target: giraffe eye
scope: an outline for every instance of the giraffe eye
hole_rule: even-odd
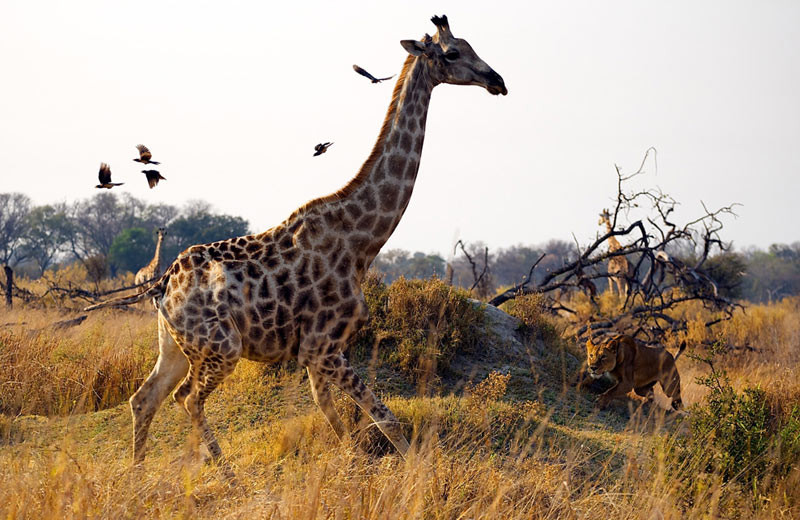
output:
[[[459,52],[456,50],[450,50],[445,53],[445,59],[448,61],[452,62],[457,60],[460,56]]]

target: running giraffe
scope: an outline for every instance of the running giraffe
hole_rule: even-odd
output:
[[[452,36],[446,16],[431,18],[438,32],[419,41],[405,40],[400,43],[409,53],[396,84],[388,111],[374,148],[356,176],[336,193],[309,201],[277,226],[263,233],[190,247],[180,255],[153,286],[137,295],[90,306],[86,310],[133,303],[152,297],[158,309],[159,359],[147,380],[130,399],[134,422],[134,462],[144,460],[147,431],[158,406],[181,379],[173,396],[186,410],[214,460],[222,453],[204,415],[204,403],[211,392],[232,372],[240,358],[273,363],[293,358],[307,370],[313,397],[339,438],[348,435],[333,405],[329,385],[337,385],[365,411],[404,457],[410,447],[396,418],[354,372],[342,353],[349,338],[367,321],[368,312],[360,284],[371,263],[398,224],[410,200],[420,161],[431,90],[440,83],[483,86],[491,95],[508,94],[502,78],[475,53],[467,41]]]

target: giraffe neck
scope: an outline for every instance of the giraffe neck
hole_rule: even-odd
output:
[[[614,236],[610,236],[608,240],[609,244],[609,251],[613,252],[621,249],[621,245]],[[605,221],[605,225],[608,233],[612,233],[613,229],[609,220],[607,218]]]
[[[162,255],[162,250],[163,234],[159,234],[158,237],[155,253],[153,260],[151,261],[151,265],[156,271],[160,270],[161,261]]]
[[[408,56],[394,88],[392,99],[379,135],[371,153],[355,177],[337,192],[308,202],[296,210],[280,227],[294,234],[293,242],[331,256],[331,261],[343,267],[342,273],[353,267],[355,280],[360,281],[373,260],[397,226],[409,202],[418,171],[424,136],[428,107],[432,90],[436,83],[431,79],[427,59]]]
[[[427,114],[432,90],[435,84],[431,79],[426,60],[409,56],[395,86],[394,93],[382,128],[371,154],[358,174],[345,189],[350,192],[341,198],[346,212],[364,225],[356,225],[354,233],[360,237],[357,255],[362,262],[357,262],[357,271],[365,271],[396,228],[409,203],[419,168],[424,138]]]

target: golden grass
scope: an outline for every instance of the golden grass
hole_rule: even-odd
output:
[[[462,394],[443,387],[439,395],[400,396],[386,392],[392,385],[374,385],[414,439],[412,452],[406,461],[395,455],[372,455],[362,447],[377,438],[376,429],[354,415],[352,404],[340,395],[336,401],[344,420],[355,432],[351,441],[340,444],[311,399],[303,372],[285,367],[270,368],[244,361],[208,402],[207,412],[228,461],[235,469],[238,485],[229,487],[218,468],[198,461],[185,412],[168,400],[154,420],[144,466],[130,467],[130,414],[125,400],[151,368],[157,352],[155,322],[152,316],[114,311],[93,314],[81,326],[55,333],[46,326],[64,317],[48,310],[18,310],[4,316],[0,337],[0,518],[432,518],[800,518],[800,469],[757,489],[703,474],[688,482],[676,479],[668,461],[669,449],[686,431],[683,421],[654,407],[636,408],[636,402],[599,413],[592,408],[593,396],[576,392],[563,383],[563,359],[579,350],[561,345],[517,363],[509,370],[475,382]],[[799,399],[800,304],[797,299],[749,308],[747,313],[721,325],[719,339],[755,349],[734,352],[722,362],[736,387],[762,385],[778,413],[786,413]],[[700,402],[705,393],[693,377],[707,373],[706,367],[684,356],[678,361],[687,404]],[[694,326],[686,338],[699,342],[707,333]],[[538,369],[548,372],[548,377],[531,376]],[[564,330],[562,324],[550,322],[553,331]]]

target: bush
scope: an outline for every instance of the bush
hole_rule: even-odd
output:
[[[760,387],[745,387],[738,391],[731,385],[725,371],[716,369],[712,358],[724,348],[717,343],[706,357],[693,355],[693,358],[707,363],[712,370],[708,376],[697,378],[698,383],[709,388],[710,392],[705,402],[693,406],[688,421],[690,436],[679,439],[671,453],[671,463],[683,481],[690,483],[696,479],[698,474],[714,474],[724,482],[737,482],[756,491],[761,486],[768,486],[776,481],[772,477],[785,477],[800,460],[800,408],[796,405],[787,411],[771,404],[769,393]]]
[[[411,377],[414,382],[423,382],[445,373],[454,354],[474,352],[485,336],[486,322],[484,311],[470,299],[465,291],[445,284],[442,280],[434,278],[426,280],[407,280],[401,277],[388,286],[383,283],[379,275],[372,273],[366,277],[362,285],[370,313],[370,322],[357,335],[352,347],[353,356],[357,359],[366,359],[371,356],[374,348],[380,346],[379,354],[381,358]]]

